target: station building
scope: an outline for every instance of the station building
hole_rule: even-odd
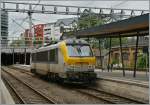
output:
[[[95,53],[96,61],[96,67],[101,68],[101,60],[102,62],[103,68],[107,68],[108,62],[109,62],[109,65],[113,64],[113,67],[119,68],[122,67],[121,55],[120,46],[118,45],[119,46],[115,46],[111,47],[110,56],[110,61],[107,60],[109,60],[109,51],[110,50],[106,49],[101,50],[101,56],[100,53],[99,49],[93,49],[94,55]],[[127,44],[123,44],[122,47],[122,52],[124,67],[127,68],[133,68],[134,66],[135,57],[136,41],[134,38],[130,38],[132,39],[129,39]],[[137,54],[137,58],[138,58],[143,55],[146,54],[148,54],[149,40],[149,38],[147,37],[140,37],[139,40],[137,52],[138,52]]]

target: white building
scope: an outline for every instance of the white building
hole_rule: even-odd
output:
[[[77,27],[78,18],[67,18],[63,19],[59,19],[55,22],[53,23],[49,23],[45,24],[44,29],[44,37],[50,39],[55,40],[59,40],[63,32],[67,32],[72,30]]]

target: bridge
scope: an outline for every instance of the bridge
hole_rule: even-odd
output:
[[[49,14],[53,14],[68,15],[79,15],[83,14],[85,9],[89,11],[92,14],[96,14],[101,17],[104,18],[108,17],[116,20],[116,18],[122,19],[127,18],[134,16],[142,15],[149,12],[148,10],[132,9],[123,9],[111,8],[107,8],[91,7],[74,6],[62,5],[58,5],[42,4],[30,3],[8,2],[4,2],[4,0],[1,4],[1,7],[2,11],[12,12],[16,12],[31,13]],[[26,8],[23,8],[24,7]],[[34,8],[35,7],[37,8]]]

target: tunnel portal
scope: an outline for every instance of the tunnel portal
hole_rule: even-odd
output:
[[[5,66],[9,65],[18,64],[24,64],[29,65],[30,63],[30,57],[31,53],[26,53],[26,55],[23,53],[1,53],[1,65],[5,65]]]

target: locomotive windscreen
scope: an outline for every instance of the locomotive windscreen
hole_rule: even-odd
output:
[[[93,56],[92,50],[91,49],[89,45],[75,44],[68,44],[67,47],[69,56],[74,57],[89,57]]]

